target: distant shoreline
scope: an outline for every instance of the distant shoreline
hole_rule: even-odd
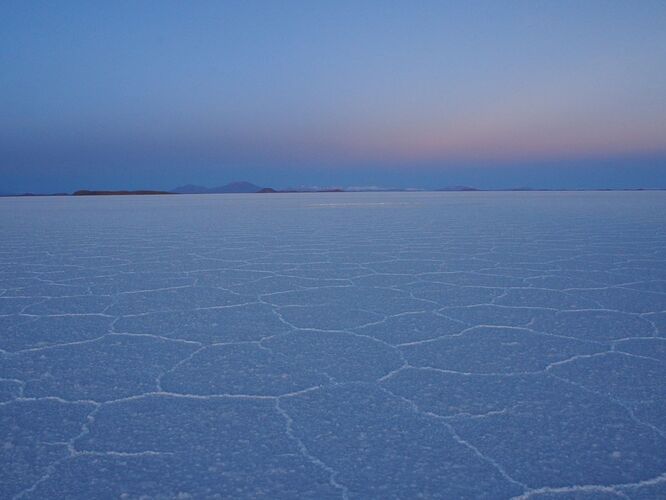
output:
[[[124,196],[131,195],[166,195],[177,194],[172,192],[167,191],[145,190],[140,190],[130,191],[126,190],[116,191],[102,191],[84,190],[80,190],[73,193],[72,192],[72,196],[99,196],[120,195]]]
[[[232,191],[216,192],[185,192],[150,190],[78,190],[72,193],[61,192],[57,193],[0,193],[0,197],[54,197],[58,196],[67,197],[112,196],[142,196],[165,195],[198,195],[221,194],[270,194],[347,193],[392,193],[396,192],[411,193],[471,193],[478,192],[482,193],[495,192],[626,192],[649,191],[666,191],[666,188],[563,188],[559,189],[537,188],[517,188],[495,189],[468,188],[462,189],[441,188],[437,189],[346,189],[341,188],[319,189],[286,189],[282,190],[270,188],[262,188],[257,191],[242,191],[236,192]]]

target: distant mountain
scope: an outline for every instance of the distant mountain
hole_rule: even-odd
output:
[[[6,193],[2,192],[4,193],[0,193],[0,197],[36,197],[59,196],[69,196],[69,193],[60,192],[58,193],[35,193],[29,192],[21,193],[15,194],[17,193]]]
[[[341,188],[333,187],[329,188],[319,187],[288,187],[288,188],[270,191],[270,192],[285,193],[319,193],[344,192],[345,190]]]
[[[344,188],[335,187],[305,186],[290,187],[283,189],[277,189],[269,187],[261,187],[246,181],[239,181],[212,188],[194,185],[186,185],[178,187],[170,191],[146,190],[119,190],[115,191],[97,190],[79,190],[71,194],[67,193],[34,193],[30,192],[18,193],[0,192],[0,197],[31,197],[64,196],[125,195],[155,195],[178,194],[204,194],[227,193],[335,193],[346,192],[350,193],[371,192],[417,192],[421,191],[452,192],[481,192],[488,191],[493,192],[570,191],[578,192],[585,191],[666,191],[666,188],[568,188],[553,189],[524,187],[483,189],[467,186],[447,186],[436,189],[408,188],[388,188],[377,186],[352,186]]]
[[[445,187],[436,189],[436,191],[479,191],[479,189],[473,187],[467,186],[449,186]]]
[[[80,190],[73,193],[73,196],[88,196],[111,195],[165,195],[172,194],[174,193],[163,191],[144,190],[128,191],[100,191],[84,190]]]
[[[389,192],[398,190],[401,191],[404,189],[379,186],[349,186],[345,188],[345,192]]]
[[[252,183],[245,181],[240,181],[238,182],[233,182],[223,186],[213,188],[210,192],[219,193],[255,193],[261,190],[263,188]]]
[[[237,181],[221,186],[210,188],[194,185],[187,185],[178,187],[172,190],[173,193],[184,194],[205,194],[228,193],[256,193],[263,189],[261,187],[246,181]]]

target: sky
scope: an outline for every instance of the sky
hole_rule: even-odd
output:
[[[49,1],[3,0],[0,4],[0,192],[52,192],[82,189],[170,189],[182,184],[219,185],[242,179],[263,186],[368,186],[433,188],[463,184],[482,188],[589,188],[666,187],[666,2],[646,0],[458,1],[251,1]]]

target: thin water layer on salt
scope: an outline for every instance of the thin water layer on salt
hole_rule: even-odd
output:
[[[357,193],[0,199],[0,435],[2,439],[0,498],[180,497],[293,498],[657,498],[666,492],[666,356],[666,195],[660,192],[592,193]]]

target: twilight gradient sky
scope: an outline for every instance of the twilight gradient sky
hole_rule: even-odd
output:
[[[184,183],[215,185],[242,179],[277,187],[305,185],[431,187],[464,184],[487,188],[518,187],[666,187],[666,2],[662,0],[592,1],[342,1],[50,1],[3,0],[0,4],[0,192],[136,188],[168,189]]]

